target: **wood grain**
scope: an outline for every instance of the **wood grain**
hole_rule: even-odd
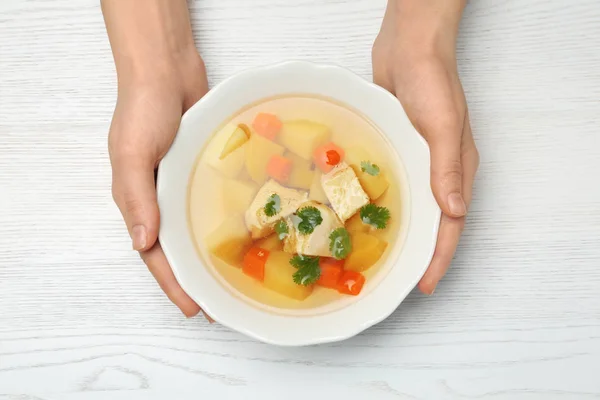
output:
[[[307,396],[392,399],[600,399],[600,191],[597,174],[600,158],[597,136],[600,117],[600,6],[598,0],[560,1],[472,1],[465,14],[459,44],[459,63],[482,160],[470,219],[452,269],[432,298],[414,292],[388,320],[343,343],[299,349],[278,348],[261,344],[199,318],[186,320],[168,302],[133,252],[111,196],[106,136],[116,96],[114,67],[97,0],[21,0],[0,2],[0,399],[4,399],[265,398],[303,399]],[[206,60],[211,85],[240,69],[287,59],[304,59],[340,64],[370,79],[370,47],[379,27],[386,0],[236,0],[199,0],[190,2],[196,42]]]

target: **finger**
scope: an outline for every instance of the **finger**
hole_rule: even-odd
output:
[[[465,222],[464,218],[457,219],[443,216],[440,226],[436,251],[428,269],[419,284],[420,290],[426,294],[433,294],[437,285],[446,273],[454,256]],[[473,137],[469,118],[467,112],[463,133],[463,143],[461,160],[463,169],[462,184],[462,191],[467,207],[470,205],[472,197],[472,187],[479,163],[479,155]]]
[[[119,153],[111,157],[113,168],[113,196],[123,216],[132,240],[132,245],[135,250],[142,251],[152,248],[157,239],[159,227],[159,211],[157,203],[154,175],[154,163],[150,158],[134,153],[128,154]]]
[[[427,270],[418,285],[419,289],[424,293],[429,295],[433,294],[437,285],[445,274],[453,258],[464,226],[465,217],[455,218],[442,214],[437,243],[433,258]]]
[[[443,214],[442,217],[435,253],[428,269],[419,284],[419,288],[423,293],[432,295],[437,285],[446,273],[454,256],[465,222],[465,217],[459,218],[453,218]],[[473,141],[472,146],[462,157],[462,162],[464,170],[463,177],[463,192],[467,208],[470,204],[472,195],[472,187],[478,166],[479,162],[479,157]]]
[[[431,154],[431,184],[434,195],[444,214],[454,217],[461,217],[466,214],[467,208],[462,192],[463,167],[461,161],[461,139],[464,120],[450,116],[428,123],[428,129],[425,129],[424,135],[429,143]]]
[[[373,83],[385,89],[394,95],[396,91],[392,83],[388,69],[385,67],[386,63],[377,59],[382,57],[382,51],[377,49],[378,44],[376,43],[372,50],[372,71]]]
[[[463,133],[463,148],[461,157],[463,169],[463,195],[468,209],[472,198],[472,188],[476,173],[478,169],[480,160],[478,151],[474,141],[468,116],[467,116]]]
[[[200,308],[183,290],[177,281],[159,243],[156,243],[150,250],[140,253],[143,260],[161,288],[169,298],[183,313],[188,318],[194,316],[200,312]]]
[[[380,67],[375,68],[375,62],[373,62],[373,68],[372,72],[373,76],[373,82],[377,85],[387,90],[393,95],[395,95],[395,91],[394,86],[390,81],[388,72]]]

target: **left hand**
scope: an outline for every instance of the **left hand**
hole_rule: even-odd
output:
[[[479,157],[471,131],[466,100],[458,74],[455,53],[455,44],[462,6],[448,7],[447,14],[426,9],[436,0],[416,3],[402,0],[389,0],[382,27],[373,47],[373,75],[375,83],[387,89],[399,99],[412,123],[428,142],[431,153],[431,184],[434,195],[443,212],[434,257],[419,284],[420,291],[432,295],[438,283],[445,274],[455,253],[465,223],[465,219],[471,199],[473,182],[479,163]],[[440,0],[449,4],[456,0]]]
[[[178,283],[158,240],[160,216],[155,185],[155,171],[160,161],[168,151],[178,130],[183,113],[204,95],[208,89],[205,65],[194,44],[186,0],[102,0],[101,5],[116,66],[118,82],[118,98],[109,133],[109,152],[113,174],[112,190],[114,199],[122,214],[132,241],[133,249],[139,251],[142,258],[166,295],[188,318],[200,312],[200,308]]]
[[[166,295],[188,317],[192,317],[202,310],[183,290],[176,279],[158,240],[160,218],[155,185],[155,169],[170,147],[176,135],[183,113],[206,93],[208,89],[205,66],[196,49],[192,48],[168,67],[157,68],[158,62],[144,67],[144,71],[128,76],[120,76],[118,99],[109,134],[109,151],[113,174],[112,190],[114,199],[122,214],[132,240],[133,249],[139,251],[142,258]]]

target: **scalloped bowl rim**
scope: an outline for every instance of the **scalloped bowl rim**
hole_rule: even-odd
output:
[[[281,63],[244,70],[220,82],[183,115],[179,130],[172,146],[159,165],[157,180],[157,193],[161,219],[159,237],[163,250],[177,280],[185,292],[213,319],[224,326],[266,343],[283,346],[303,346],[345,340],[380,322],[391,315],[421,279],[433,256],[440,222],[441,212],[430,189],[430,165],[428,145],[411,124],[398,100],[386,90],[339,66],[316,64],[304,61],[288,61]],[[187,216],[188,183],[199,153],[216,128],[240,109],[261,99],[290,93],[303,93],[329,97],[360,111],[384,132],[402,160],[410,188],[410,221],[399,256],[383,281],[360,300],[328,314],[303,317],[273,314],[248,305],[218,284],[199,258],[188,229]],[[201,134],[194,136],[196,120],[209,121]],[[408,277],[397,283],[392,279],[408,272]],[[402,265],[410,265],[410,272],[402,271]],[[390,131],[402,133],[391,136]]]

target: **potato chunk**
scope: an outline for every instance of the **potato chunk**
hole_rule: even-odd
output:
[[[293,282],[293,275],[297,270],[290,263],[291,255],[280,251],[273,251],[270,254],[265,265],[264,278],[264,286],[287,297],[298,300],[303,300],[312,293],[313,286],[302,286]]]
[[[315,149],[320,145],[327,141],[330,135],[330,129],[325,125],[306,120],[285,121],[279,134],[280,141],[287,149],[306,160],[311,160]]]
[[[248,209],[258,190],[258,186],[253,182],[251,182],[233,179],[227,179],[223,181],[222,192],[223,200],[225,208],[228,213],[243,213]]]
[[[315,171],[302,165],[293,165],[288,183],[289,186],[301,189],[308,190],[311,188],[314,179]]]
[[[205,240],[208,248],[212,255],[220,259],[226,263],[240,268],[245,254],[252,245],[252,240],[244,222],[243,218],[241,214],[236,214],[227,219],[214,231],[207,236]]]
[[[309,199],[324,204],[328,204],[329,201],[324,191],[322,186],[321,179],[322,174],[319,170],[315,170],[312,183],[311,183],[309,195]]]
[[[382,170],[380,170],[378,174],[374,176],[362,170],[360,165],[354,165],[350,165],[355,172],[360,183],[364,190],[372,201],[375,201],[381,197],[389,187],[389,183]]]
[[[277,234],[273,234],[269,236],[259,240],[255,244],[255,246],[269,251],[283,251],[283,242],[279,239]]]
[[[360,166],[362,161],[370,161],[375,162],[371,158],[368,152],[363,147],[359,146],[351,146],[346,149],[345,158],[344,160],[347,164]]]
[[[287,184],[292,187],[300,189],[309,190],[312,184],[314,178],[315,172],[312,167],[312,161],[307,160],[288,150],[284,153],[284,157],[292,161],[292,168],[289,180]]]
[[[346,221],[345,227],[350,233],[357,232],[368,233],[373,230],[372,226],[363,222],[360,217],[360,213],[356,213],[356,214]]]
[[[267,166],[273,155],[282,155],[284,151],[283,147],[257,134],[251,136],[250,140],[246,144],[245,163],[246,169],[251,178],[258,184],[261,185],[265,183],[268,179]]]
[[[307,160],[292,152],[288,150],[286,150],[283,156],[291,160],[294,166],[300,166],[306,169],[312,169],[312,160]]]
[[[362,272],[370,268],[381,258],[387,247],[387,242],[380,239],[375,236],[361,232],[354,232],[352,235],[352,251],[346,259],[344,267],[347,270]]]
[[[389,188],[389,183],[383,170],[376,160],[369,155],[362,147],[352,146],[346,151],[346,162],[352,167],[356,174],[362,187],[372,201],[376,200]],[[364,162],[370,162],[380,167],[379,174],[373,176],[366,172],[362,171],[361,164]]]

